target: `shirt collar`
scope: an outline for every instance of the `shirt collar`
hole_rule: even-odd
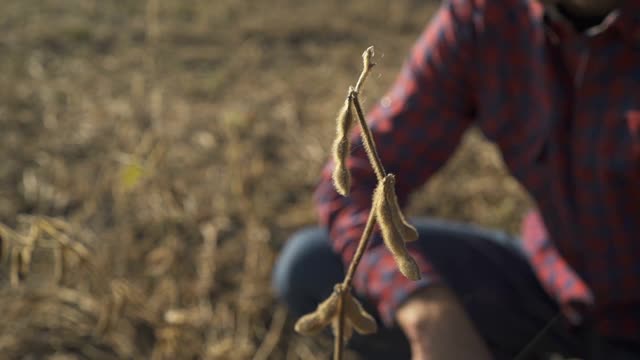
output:
[[[640,44],[640,0],[627,0],[620,9],[618,18],[615,24],[624,37],[629,39],[638,44]]]
[[[607,30],[610,28],[621,33],[622,37],[636,44],[640,44],[640,0],[628,0],[623,3],[621,7],[613,11],[605,17],[602,23],[589,29],[585,32],[587,36],[594,36]],[[544,6],[544,19],[546,24],[555,35],[563,38],[577,35],[577,33],[569,21],[553,6]]]

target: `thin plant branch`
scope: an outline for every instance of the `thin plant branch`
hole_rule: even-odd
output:
[[[376,224],[375,211],[371,210],[369,214],[355,254],[349,266],[347,273],[343,282],[342,287],[348,291],[350,290],[353,278],[361,259],[364,254],[367,247],[373,231],[375,224]]]
[[[359,100],[359,92],[362,85],[368,74],[375,64],[371,61],[374,55],[374,49],[371,45],[363,54],[363,69],[356,86],[350,93],[349,95],[352,99],[352,103],[356,111],[357,119],[361,130],[361,134],[365,149],[376,175],[378,181],[381,181],[386,175],[385,171],[377,151],[373,136],[369,127],[366,123],[365,117]]]
[[[356,84],[354,91],[357,93],[360,89],[368,75],[369,75],[370,71],[376,64],[372,60],[374,53],[374,46],[369,46],[371,47],[367,48],[363,54],[363,69]]]
[[[350,88],[345,104],[338,115],[336,137],[333,148],[333,155],[335,166],[333,177],[334,186],[340,195],[348,196],[350,182],[350,176],[346,160],[349,146],[346,132],[349,130],[354,109],[361,132],[361,136],[367,156],[374,171],[378,184],[373,197],[371,208],[354,256],[350,263],[344,281],[336,285],[330,297],[318,305],[315,311],[300,318],[296,323],[295,330],[303,334],[313,335],[331,323],[334,328],[334,360],[342,360],[344,344],[350,338],[352,328],[362,334],[376,333],[377,326],[372,316],[368,314],[351,293],[353,277],[372,237],[373,231],[377,221],[380,225],[385,245],[392,253],[401,273],[409,279],[416,280],[420,278],[420,273],[417,265],[406,249],[405,242],[417,239],[415,228],[406,222],[400,210],[395,193],[395,178],[393,174],[387,174],[379,157],[372,133],[366,122],[359,99],[361,87],[375,64],[372,60],[374,53],[373,47],[369,47],[363,54],[363,68],[355,87]]]
[[[344,328],[345,318],[344,313],[345,309],[344,302],[345,304],[344,297],[345,289],[339,285],[335,287],[338,294],[338,306],[337,310],[338,316],[338,325],[337,330],[335,335],[334,346],[334,360],[342,360],[343,349],[344,345]]]

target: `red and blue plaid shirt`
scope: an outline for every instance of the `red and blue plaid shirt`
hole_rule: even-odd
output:
[[[634,0],[607,16],[602,24],[579,34],[562,16],[531,0],[449,0],[444,3],[416,44],[396,83],[368,117],[383,163],[389,172],[397,174],[397,191],[401,203],[405,203],[410,192],[421,185],[445,163],[458,144],[464,131],[471,125],[479,127],[488,139],[497,144],[512,175],[519,180],[536,200],[538,209],[525,218],[522,237],[525,251],[540,281],[571,318],[575,318],[573,303],[587,304],[595,317],[597,329],[602,335],[640,340],[640,2]],[[329,227],[334,249],[342,254],[345,263],[351,260],[367,217],[376,180],[358,136],[354,132],[352,153],[347,162],[353,176],[351,195],[345,199],[335,192],[331,183],[331,163],[326,167],[315,196],[322,223]],[[417,289],[439,281],[438,273],[421,253],[409,246],[423,273],[423,279],[415,282],[405,279],[398,271],[389,251],[376,239],[365,255],[356,275],[354,286],[376,304],[386,323],[391,324],[398,305]]]

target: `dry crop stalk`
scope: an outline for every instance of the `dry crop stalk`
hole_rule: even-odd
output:
[[[57,285],[61,285],[64,279],[65,265],[65,260],[64,249],[61,245],[56,245],[53,250],[54,256],[54,279]]]
[[[36,248],[48,249],[52,250],[54,262],[53,279],[56,284],[61,285],[66,270],[65,259],[68,253],[73,253],[90,268],[94,265],[90,261],[90,251],[84,244],[67,236],[64,232],[69,232],[71,228],[68,224],[61,220],[42,216],[21,215],[18,220],[29,225],[28,234],[23,235],[0,223],[0,235],[2,242],[2,252],[0,260],[7,259],[10,265],[9,275],[11,287],[17,287],[29,273],[33,253]]]
[[[342,283],[335,285],[334,292],[311,313],[303,316],[296,322],[295,331],[307,335],[313,335],[330,324],[334,330],[334,360],[341,360],[345,341],[349,338],[353,329],[362,334],[370,334],[377,331],[376,321],[364,309],[351,293],[353,277],[370,240],[376,221],[380,224],[384,241],[394,257],[402,274],[413,280],[420,280],[420,272],[417,265],[406,249],[405,242],[417,240],[417,230],[406,221],[400,209],[395,191],[395,178],[393,174],[386,174],[376,148],[372,133],[366,122],[358,96],[364,81],[375,64],[372,60],[374,53],[373,47],[369,47],[363,54],[363,68],[355,87],[350,87],[347,99],[336,120],[337,125],[336,138],[333,145],[333,155],[335,166],[332,178],[337,192],[346,197],[350,186],[350,176],[346,161],[349,151],[348,135],[354,115],[361,130],[361,136],[367,156],[375,173],[378,182],[367,221],[354,256]]]

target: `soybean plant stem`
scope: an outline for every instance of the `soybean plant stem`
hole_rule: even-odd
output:
[[[363,69],[359,77],[355,87],[355,91],[358,92],[363,84],[371,69],[376,64],[371,60],[374,55],[374,50],[373,46],[368,47],[362,55],[363,59]]]
[[[357,118],[361,129],[361,134],[365,149],[375,173],[376,173],[376,177],[379,182],[383,180],[386,174],[385,170],[379,157],[373,136],[370,129],[366,123],[363,111],[357,94],[355,90],[350,94],[353,98],[353,105],[356,111]]]
[[[334,360],[342,360],[343,351],[344,343],[344,325],[345,321],[344,306],[344,298],[346,289],[339,285],[335,287],[338,292],[338,302],[337,306],[338,318],[338,325],[336,331],[334,343]]]
[[[349,265],[348,271],[342,283],[335,288],[338,293],[338,326],[336,330],[334,346],[334,360],[342,360],[344,338],[343,340],[345,319],[344,318],[344,297],[346,293],[350,292],[354,275],[356,270],[369,243],[376,222],[375,209],[374,204],[372,204],[366,224],[362,234],[355,254]],[[375,64],[371,61],[374,54],[373,47],[369,47],[363,54],[363,68],[356,85],[348,94],[356,111],[356,117],[361,130],[362,140],[369,160],[379,182],[383,180],[386,175],[385,170],[379,157],[373,137],[372,133],[367,124],[358,97],[359,91],[364,81]]]
[[[350,264],[346,275],[343,281],[342,286],[343,291],[350,291],[352,283],[353,277],[361,259],[367,247],[376,222],[374,207],[372,206],[364,229],[362,234],[355,254]]]

